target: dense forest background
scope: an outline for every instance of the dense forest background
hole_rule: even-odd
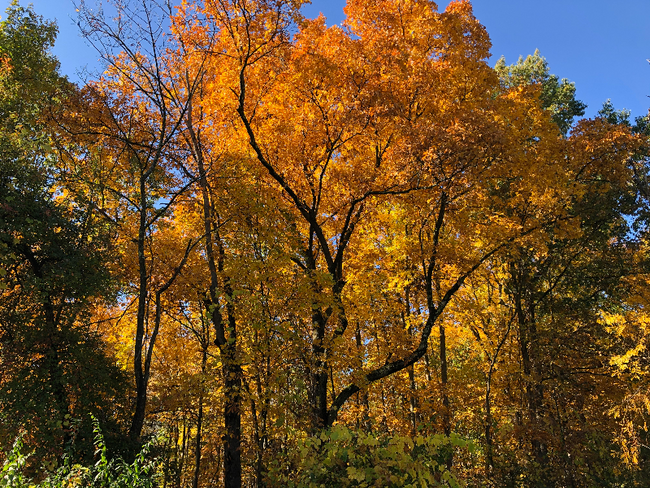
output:
[[[648,434],[650,363],[646,308],[650,299],[648,122],[605,103],[597,118],[587,120],[572,83],[553,74],[538,51],[512,65],[488,66],[490,40],[467,1],[452,2],[443,13],[426,0],[349,0],[343,28],[300,16],[301,0],[215,0],[171,2],[136,0],[110,3],[102,10],[79,5],[79,26],[101,55],[106,69],[100,77],[77,85],[61,75],[51,53],[57,26],[14,1],[0,25],[0,459],[0,486],[331,487],[479,486],[494,487],[626,487],[650,485]]]

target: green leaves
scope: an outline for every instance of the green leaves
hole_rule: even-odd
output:
[[[0,23],[0,101],[0,270],[0,369],[2,373],[0,392],[3,420],[0,426],[0,438],[11,439],[23,428],[30,431],[30,448],[35,447],[40,463],[56,461],[70,442],[71,426],[67,424],[70,413],[80,417],[89,411],[99,413],[108,403],[105,394],[120,388],[121,373],[107,358],[96,333],[89,329],[89,305],[99,297],[110,300],[114,296],[112,284],[106,268],[108,228],[100,225],[89,207],[70,200],[62,191],[58,163],[50,145],[54,137],[45,119],[60,108],[59,101],[71,86],[57,73],[58,63],[49,53],[56,35],[56,27],[35,14],[33,10],[12,4],[7,13],[7,20]],[[86,434],[91,429],[87,421],[79,431]]]
[[[69,457],[65,459],[65,463],[58,468],[50,469],[42,463],[37,467],[36,476],[44,479],[39,483],[29,478],[25,473],[26,461],[32,454],[23,455],[24,445],[21,437],[17,438],[0,471],[0,488],[60,488],[83,487],[122,488],[152,488],[158,486],[159,462],[150,455],[153,443],[146,444],[135,457],[133,462],[129,463],[118,457],[110,457],[107,449],[105,440],[97,419],[93,418],[94,431],[95,435],[94,442],[95,455],[98,459],[92,466],[84,466],[80,464],[71,464]]]
[[[393,488],[414,487],[456,487],[460,485],[453,474],[449,472],[444,464],[444,452],[449,449],[465,449],[470,447],[470,443],[454,434],[448,438],[442,435],[418,436],[414,439],[408,436],[393,436],[359,432],[337,424],[332,428],[322,432],[316,437],[306,438],[287,460],[294,468],[294,473],[288,477],[275,468],[270,471],[270,481],[272,486],[293,482],[296,488],[308,488],[324,486],[329,488],[358,487],[389,487]]]
[[[24,475],[23,471],[25,467],[26,461],[30,456],[30,454],[26,455],[22,453],[24,445],[20,435],[15,441],[12,450],[8,454],[0,472],[0,488],[20,488],[27,487],[29,483],[29,479]]]
[[[42,107],[50,101],[62,87],[62,79],[57,72],[59,63],[49,52],[56,38],[57,28],[54,22],[46,21],[35,13],[33,9],[13,4],[6,11],[6,19],[0,23],[0,84],[3,88],[0,92],[0,123],[11,132],[28,132],[40,114]]]
[[[507,89],[519,86],[540,84],[541,91],[539,96],[542,107],[552,113],[552,118],[564,136],[568,133],[573,123],[574,118],[584,115],[586,106],[587,105],[575,98],[575,84],[566,79],[561,80],[555,75],[550,74],[548,64],[545,58],[540,55],[537,49],[534,54],[524,58],[520,57],[516,64],[507,66],[503,57],[495,64],[495,69],[500,78],[502,86]]]

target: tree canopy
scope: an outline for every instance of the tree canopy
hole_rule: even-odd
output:
[[[490,38],[466,1],[454,1],[442,12],[429,0],[349,0],[341,27],[301,16],[302,0],[195,0],[177,6],[152,0],[115,2],[110,12],[80,4],[80,27],[106,62],[103,74],[79,87],[61,76],[50,52],[57,27],[14,3],[0,29],[2,132],[0,136],[0,362],[0,441],[6,453],[21,430],[25,447],[39,449],[33,460],[48,460],[50,473],[33,468],[33,476],[49,477],[67,456],[91,457],[92,417],[110,437],[94,470],[111,455],[126,458],[112,474],[121,477],[141,461],[137,449],[153,438],[159,462],[147,468],[164,486],[573,486],[644,486],[648,478],[645,444],[648,409],[645,313],[647,285],[647,124],[606,104],[597,118],[586,119],[573,82],[554,76],[539,51],[512,65],[488,65]]]

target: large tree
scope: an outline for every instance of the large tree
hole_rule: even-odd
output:
[[[39,455],[61,455],[71,444],[75,435],[92,439],[90,412],[105,420],[108,415],[106,402],[116,402],[121,374],[108,357],[101,340],[91,326],[89,313],[92,306],[115,297],[105,263],[109,253],[109,229],[99,223],[93,211],[70,198],[58,183],[57,156],[52,147],[52,133],[46,121],[61,109],[61,102],[74,94],[75,87],[58,74],[58,61],[49,53],[56,36],[56,26],[14,2],[7,11],[7,19],[0,24],[0,53],[3,63],[0,73],[0,251],[0,406],[2,446],[10,445],[15,435],[26,429],[28,439],[44,449]]]
[[[356,394],[400,374],[426,356],[434,329],[439,332],[445,434],[451,432],[444,319],[449,304],[470,276],[496,256],[514,252],[522,246],[543,248],[552,235],[575,231],[571,204],[585,192],[593,177],[624,178],[629,134],[599,122],[583,124],[570,138],[563,137],[573,117],[583,109],[573,98],[573,85],[550,77],[544,69],[531,69],[530,78],[540,74],[542,85],[500,82],[498,74],[486,64],[490,42],[467,2],[455,2],[440,14],[431,2],[349,2],[345,26],[326,28],[323,19],[302,21],[297,10],[301,2],[264,1],[242,2],[203,2],[187,3],[176,18],[177,30],[188,47],[210,56],[205,68],[212,78],[202,102],[210,122],[211,138],[229,141],[229,158],[245,162],[263,191],[276,193],[294,245],[291,272],[302,277],[304,303],[293,312],[300,325],[295,340],[302,342],[312,432],[331,426]],[[237,329],[231,326],[232,335],[223,337],[237,350]],[[232,432],[238,430],[239,416],[233,415]]]

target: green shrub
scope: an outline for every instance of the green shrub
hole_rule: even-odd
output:
[[[320,488],[375,487],[394,488],[459,487],[460,483],[446,467],[445,460],[453,448],[473,448],[470,444],[457,436],[447,437],[441,435],[408,437],[395,436],[385,437],[356,432],[341,426],[337,426],[316,436],[302,440],[295,450],[282,459],[272,461],[268,474],[268,485],[273,486],[287,486],[291,488]]]
[[[97,421],[94,419],[95,445],[95,455],[97,459],[94,465],[88,466],[66,462],[54,472],[48,472],[44,469],[39,473],[44,479],[38,483],[26,477],[23,471],[25,467],[25,462],[32,454],[23,454],[24,447],[21,437],[17,439],[2,468],[0,482],[0,488],[73,488],[80,487],[125,488],[153,488],[157,485],[158,471],[158,462],[154,459],[150,459],[151,443],[146,444],[136,456],[132,463],[128,463],[119,457],[109,459],[105,441]]]
[[[21,488],[29,486],[29,480],[23,473],[26,461],[29,456],[22,454],[23,446],[22,438],[19,437],[14,443],[12,450],[8,455],[2,467],[0,481],[0,488]]]

